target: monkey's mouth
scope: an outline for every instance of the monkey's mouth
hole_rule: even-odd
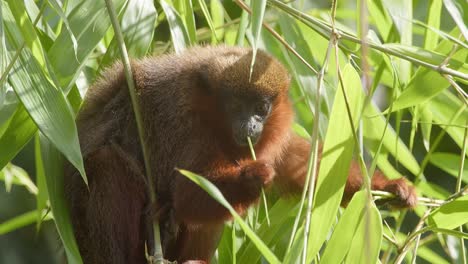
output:
[[[250,138],[252,145],[255,145],[258,141],[260,137],[260,135],[253,135],[249,136],[243,133],[242,133],[243,135],[234,136],[234,142],[239,146],[244,147],[249,146],[248,138]]]

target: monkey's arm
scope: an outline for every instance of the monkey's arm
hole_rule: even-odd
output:
[[[68,176],[73,177],[72,186],[68,186],[71,205],[72,219],[75,234],[84,263],[145,263],[143,247],[143,217],[145,202],[145,189],[141,175],[130,158],[119,148],[115,146],[106,146],[88,155],[85,159],[85,167],[89,181],[89,192],[78,174]]]
[[[274,173],[273,167],[265,162],[259,161],[246,161],[239,164],[217,163],[212,169],[206,170],[205,177],[209,180],[220,190],[231,205],[241,214],[249,205],[257,200],[262,187],[267,184],[272,180]],[[183,176],[178,174],[175,183],[175,189],[174,206],[176,218],[186,223],[208,223],[223,222],[230,218],[230,213],[220,204],[212,198],[200,187]]]
[[[283,159],[276,167],[277,175],[275,181],[281,190],[287,192],[301,192],[306,178],[308,159],[310,155],[311,146],[308,141],[291,132],[292,136]],[[371,187],[374,190],[381,190],[390,192],[396,195],[396,198],[389,202],[392,206],[399,207],[415,207],[417,198],[413,187],[407,184],[406,180],[402,178],[394,180],[390,180],[377,169],[372,178]],[[358,163],[352,159],[341,205],[345,206],[351,199],[355,192],[359,191],[363,183],[363,178]],[[319,149],[318,165],[320,165],[322,151],[322,147],[320,144]]]

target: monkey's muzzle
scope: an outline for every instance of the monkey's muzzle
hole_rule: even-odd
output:
[[[240,146],[244,146],[248,145],[247,137],[250,137],[252,144],[256,144],[261,135],[263,128],[263,122],[254,116],[249,118],[249,119],[234,123],[233,130],[234,141]]]

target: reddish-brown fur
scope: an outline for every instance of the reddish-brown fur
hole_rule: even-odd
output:
[[[144,242],[148,240],[147,224],[156,214],[160,221],[165,258],[181,262],[193,260],[209,262],[220,238],[224,221],[230,219],[230,213],[196,185],[173,169],[183,168],[204,176],[217,186],[238,212],[242,213],[258,199],[261,188],[273,182],[292,192],[302,190],[310,146],[308,142],[293,134],[290,129],[293,118],[293,112],[288,97],[289,76],[283,66],[264,52],[259,51],[251,82],[248,78],[251,53],[250,49],[229,47],[199,47],[190,50],[181,55],[170,55],[133,62],[133,70],[142,111],[151,168],[156,180],[154,184],[158,198],[158,205],[149,204],[143,171],[143,163],[132,111],[122,67],[118,64],[106,72],[100,80],[89,90],[77,120],[82,150],[89,181],[89,192],[75,170],[68,168],[66,185],[76,237],[85,263],[144,263]],[[254,162],[247,147],[240,147],[234,143],[225,115],[220,108],[220,89],[228,87],[243,95],[257,93],[263,96],[276,95],[271,113],[264,126],[263,132],[255,148],[258,160]],[[401,199],[395,204],[410,207],[415,203],[415,191],[402,180],[390,181],[378,171],[373,181],[373,188],[393,192]],[[352,163],[343,201],[344,205],[362,185],[362,178],[357,165]]]

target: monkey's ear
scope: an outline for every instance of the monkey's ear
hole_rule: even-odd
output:
[[[210,74],[213,74],[213,71],[210,69],[208,64],[203,64],[199,67],[196,78],[197,82],[197,85],[202,92],[208,95],[214,93],[214,87],[215,85],[213,80],[215,79],[214,76],[210,76]]]

